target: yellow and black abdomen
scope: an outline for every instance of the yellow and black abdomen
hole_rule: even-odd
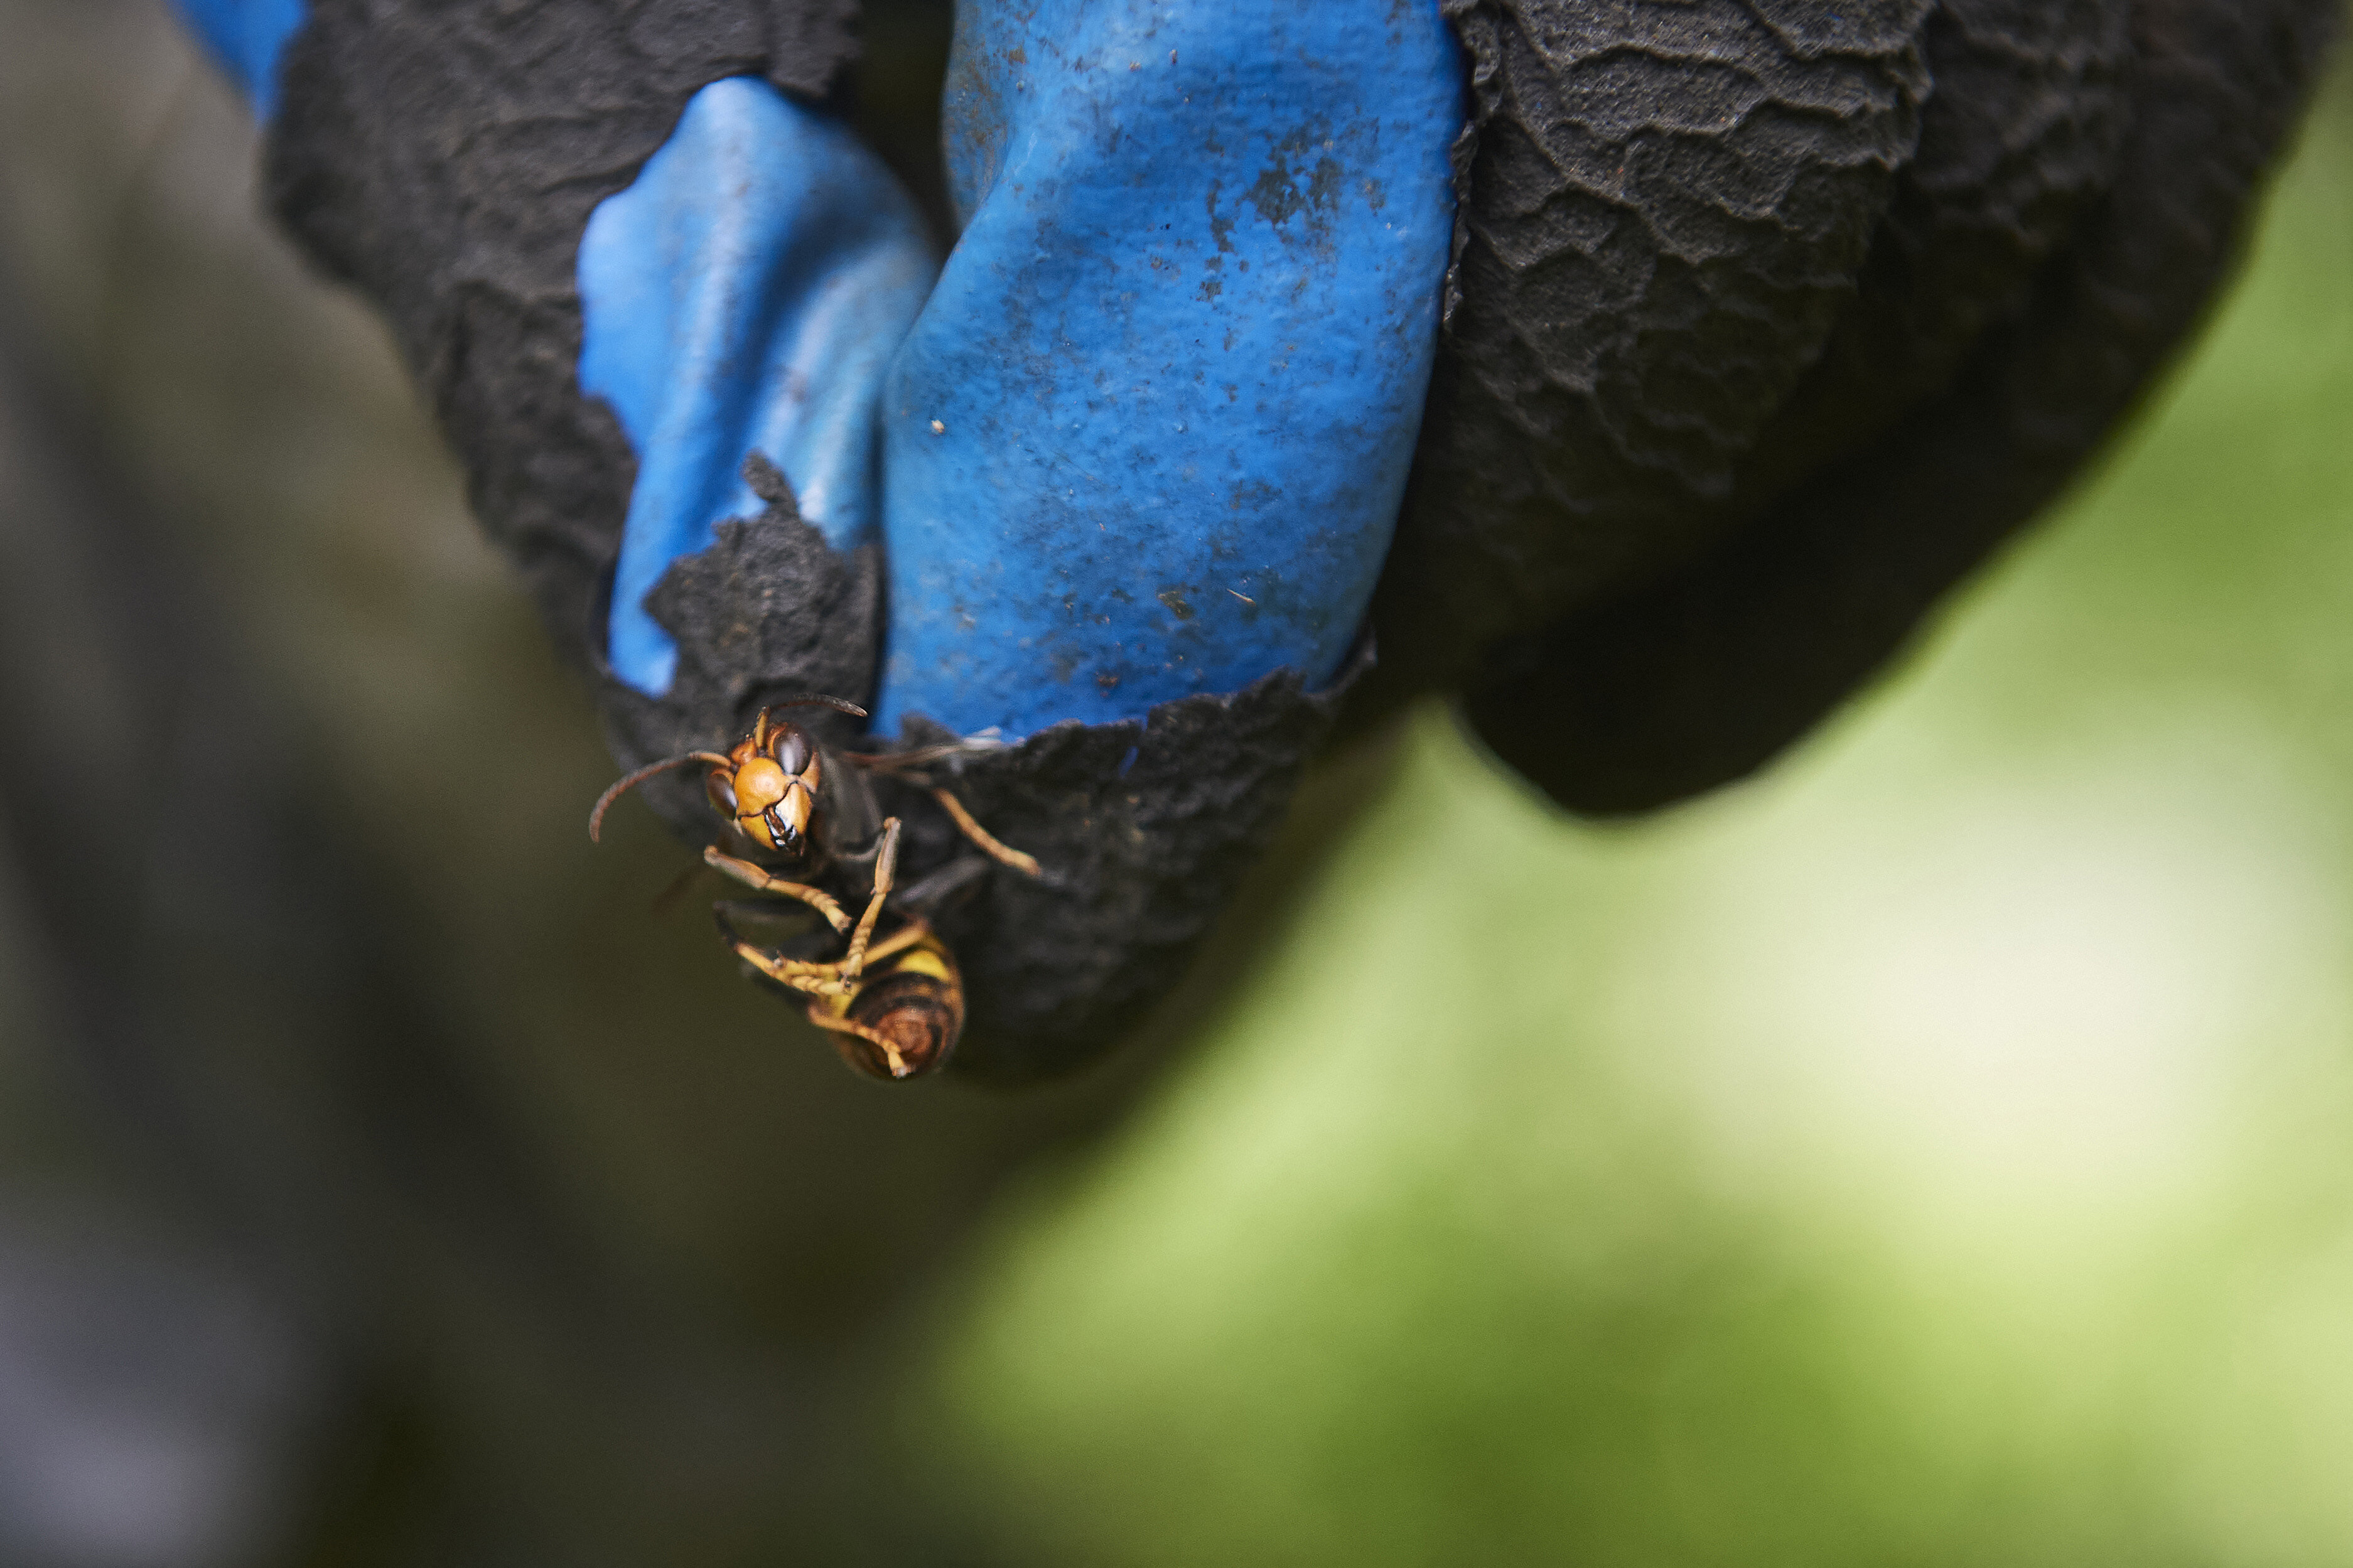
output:
[[[832,1014],[835,1044],[847,1063],[859,1070],[887,1080],[912,1078],[938,1069],[953,1052],[965,1023],[965,997],[960,972],[949,949],[928,927],[915,926],[895,934],[906,944],[884,954],[890,940],[877,946],[881,963],[871,963],[853,994],[811,1010],[814,1020],[825,1025],[821,1011]]]

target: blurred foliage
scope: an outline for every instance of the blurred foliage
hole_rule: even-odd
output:
[[[1078,1565],[1585,1563],[2325,1564],[2353,1552],[2353,95],[2342,72],[2271,204],[2244,279],[2200,348],[2104,473],[1972,590],[1902,673],[1772,776],[1642,827],[1601,829],[1554,816],[1484,764],[1440,714],[1420,716],[1400,769],[1194,1057],[1107,1148],[1029,1185],[978,1249],[974,1279],[939,1305],[946,1348],[904,1407],[1014,1562]]]

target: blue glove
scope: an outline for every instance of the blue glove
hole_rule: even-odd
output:
[[[259,118],[269,121],[277,106],[279,63],[285,46],[305,16],[305,0],[174,0],[186,25],[200,37],[223,68],[248,96]]]
[[[922,308],[937,269],[919,215],[886,169],[833,117],[793,101],[766,82],[736,76],[703,87],[632,185],[596,206],[579,246],[578,276],[585,329],[578,379],[583,390],[610,402],[638,459],[611,597],[607,658],[616,675],[650,696],[670,689],[677,655],[671,637],[649,616],[643,600],[676,559],[709,547],[718,522],[762,511],[741,469],[755,450],[777,466],[793,488],[801,515],[843,552],[873,539],[883,518],[876,406],[892,354]]]
[[[1052,868],[1052,883],[997,884],[937,921],[963,962],[973,1006],[962,1066],[1043,1072],[1098,1048],[1164,989],[1276,823],[1334,703],[1306,691],[1341,673],[1387,549],[1430,375],[1452,221],[1450,152],[1461,126],[1464,77],[1434,0],[1400,12],[1348,0],[1275,16],[1071,4],[1023,19],[968,8],[956,49],[953,172],[968,227],[940,288],[913,208],[831,111],[824,94],[849,51],[841,0],[757,0],[617,17],[596,0],[459,9],[390,2],[319,8],[289,36],[287,12],[221,6],[201,17],[275,120],[268,146],[270,199],[319,263],[383,300],[470,473],[484,525],[521,560],[559,637],[608,675],[605,707],[627,762],[726,741],[762,698],[812,687],[874,701],[885,730],[1061,735],[961,763],[956,784],[976,813]],[[709,832],[698,790],[648,794],[683,832]],[[942,850],[916,824],[901,875]]]
[[[1448,153],[1465,113],[1460,56],[1433,3],[1331,0],[1297,6],[1170,5],[1147,0],[978,1],[961,9],[946,100],[950,178],[964,230],[937,289],[893,364],[883,411],[890,627],[877,718],[883,733],[917,713],[958,729],[1027,734],[1065,719],[1113,722],[1188,694],[1234,692],[1281,668],[1325,682],[1355,643],[1395,524],[1432,363],[1454,212]]]
[[[671,8],[564,0],[512,6],[182,0],[267,116],[270,201],[315,260],[383,302],[472,479],[478,515],[529,575],[558,641],[604,674],[607,719],[626,762],[723,742],[764,698],[814,687],[872,701],[883,737],[995,731],[1024,743],[957,766],[969,805],[1061,874],[1053,887],[995,880],[953,931],[980,1030],[1019,1040],[1030,1071],[1081,1058],[1163,990],[1272,828],[1341,691],[1368,601],[1387,662],[1348,699],[1363,713],[1422,689],[1460,690],[1486,739],[1561,800],[1609,811],[1650,807],[1758,766],[1868,675],[1953,584],[2066,481],[2200,316],[2251,190],[2309,84],[2335,0],[1940,0],[1592,6],[1580,0],[1330,0],[1277,10],[1141,0],[965,0],[947,89],[948,162],[964,234],[937,276],[914,212],[831,109],[855,0],[718,0]],[[683,833],[704,825],[698,790],[648,791]]]
[[[1395,521],[1432,357],[1453,210],[1447,156],[1463,111],[1456,52],[1433,6],[1392,21],[1388,0],[1335,0],[1287,14],[1220,7],[1188,15],[1140,0],[1011,8],[986,0],[962,16],[949,94],[951,176],[964,234],[935,292],[916,216],[884,171],[829,119],[742,78],[705,87],[634,185],[597,208],[580,249],[584,388],[613,402],[640,460],[612,600],[607,658],[620,677],[652,695],[669,689],[675,652],[642,601],[673,560],[708,546],[717,522],[760,510],[737,472],[755,449],[779,464],[808,520],[846,551],[882,528],[890,607],[876,729],[889,735],[908,717],[1016,738],[1061,721],[1135,719],[1176,696],[1234,691],[1282,667],[1329,679],[1355,639]]]
[[[1391,23],[1387,0],[1335,0],[1283,16],[1244,9],[1165,19],[1145,0],[1110,6],[1068,1],[1019,15],[983,3],[963,16],[950,90],[951,174],[965,232],[936,292],[915,214],[886,174],[835,121],[743,78],[705,87],[633,186],[598,206],[581,246],[582,387],[612,402],[639,458],[613,595],[607,658],[618,675],[651,695],[668,690],[676,654],[642,601],[674,559],[707,547],[717,522],[760,510],[738,469],[757,450],[782,468],[807,518],[846,551],[882,528],[891,608],[876,716],[881,734],[917,714],[953,730],[1023,735],[1063,720],[1119,721],[1191,692],[1230,692],[1286,666],[1327,679],[1355,640],[1394,524],[1429,375],[1453,211],[1446,152],[1461,126],[1460,67],[1434,8]]]
[[[887,172],[833,117],[746,77],[703,87],[631,186],[597,206],[579,247],[580,387],[610,402],[638,460],[610,603],[606,657],[616,675],[649,696],[670,689],[677,651],[643,601],[674,560],[708,547],[718,522],[761,510],[740,470],[755,450],[781,468],[805,517],[844,551],[883,532],[891,611],[877,713],[882,733],[916,713],[955,730],[1025,734],[1060,721],[1137,718],[1174,697],[1237,690],[1280,668],[1327,680],[1355,641],[1390,539],[1429,377],[1454,212],[1448,154],[1464,114],[1458,52],[1433,4],[1395,16],[1388,0],[1335,0],[1288,13],[1071,1],[1021,11],[985,0],[961,16],[950,90],[951,174],[964,235],[937,293],[920,218]],[[190,16],[267,113],[301,0],[189,0]]]

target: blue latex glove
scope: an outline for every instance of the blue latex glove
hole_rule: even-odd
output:
[[[1611,813],[1648,808],[1757,767],[1871,670],[1947,589],[2066,480],[2196,320],[2336,15],[2335,0],[1922,1],[1857,7],[1456,2],[1463,61],[1433,0],[1328,0],[1272,9],[1107,0],[965,0],[949,94],[949,157],[967,229],[936,281],[906,202],[824,109],[853,53],[851,0],[702,0],[691,6],[373,0],[297,16],[288,0],[185,0],[193,17],[269,109],[270,204],[316,263],[382,302],[467,467],[485,527],[511,550],[567,648],[614,668],[602,706],[627,765],[713,743],[782,691],[875,688],[885,735],[919,717],[1029,738],[955,760],[965,805],[1057,871],[1051,885],[1003,875],[939,917],[966,973],[975,1034],[1001,1043],[977,1070],[1044,1073],[1084,1058],[1160,995],[1277,823],[1339,700],[1314,695],[1361,622],[1377,566],[1387,667],[1348,700],[1360,722],[1420,691],[1459,689],[1486,739],[1558,800]],[[754,505],[736,477],[755,449],[779,463],[817,526],[713,527]],[[683,834],[709,827],[692,780],[661,774],[648,797]],[[918,874],[956,851],[953,825],[911,796]],[[1431,368],[1450,237],[1460,235],[1459,310]],[[1470,209],[1453,230],[1448,153],[1469,158]],[[640,594],[658,578],[675,656]]]
[[[717,522],[763,510],[740,475],[745,455],[759,450],[790,479],[803,516],[843,551],[871,540],[881,519],[875,407],[890,356],[928,295],[936,268],[918,214],[885,168],[833,117],[794,102],[765,82],[736,77],[710,84],[692,98],[676,131],[628,188],[596,207],[578,251],[585,328],[578,382],[611,403],[639,460],[611,598],[607,660],[619,677],[652,696],[670,689],[677,654],[670,637],[646,612],[642,600],[674,559],[706,547]]]
[[[258,117],[266,121],[273,116],[278,100],[278,66],[285,46],[305,16],[305,0],[174,0],[187,26],[200,37],[225,70],[247,94]]]
[[[977,0],[961,6],[946,107],[951,177],[965,229],[937,289],[894,363],[884,406],[885,509],[892,615],[877,724],[921,712],[959,729],[1028,733],[1065,718],[1110,722],[1194,692],[1230,692],[1286,666],[1322,684],[1356,638],[1395,522],[1430,376],[1454,212],[1447,153],[1462,122],[1461,67],[1435,1],[1331,0],[1293,7],[1160,5],[1148,0]]]
[[[638,459],[607,639],[616,670],[642,693],[665,689],[670,652],[638,591],[748,500],[734,479],[744,450],[770,448],[830,537],[853,543],[880,518],[892,592],[879,682],[884,726],[926,710],[957,730],[1125,718],[1286,667],[1322,679],[1359,618],[1419,416],[1451,197],[1440,161],[1463,115],[1457,52],[1430,0],[1250,9],[1128,0],[966,0],[950,95],[951,163],[969,228],[916,322],[922,244],[887,178],[819,109],[849,49],[835,0],[741,0],[688,8],[377,3],[322,14],[294,50],[321,120],[280,139],[280,210],[324,263],[386,300],[451,411],[491,527],[514,545],[566,642],[580,646],[583,589],[614,552],[615,441],[554,383],[571,300],[551,274],[575,248],[586,331],[578,379],[610,401]],[[1737,776],[1798,735],[1900,643],[1935,599],[2048,499],[2134,402],[2198,313],[2337,12],[2329,0],[2108,0],[2025,9],[1997,0],[1828,7],[1604,6],[1522,0],[1454,7],[1476,68],[1476,169],[1456,319],[1403,542],[1389,560],[1378,618],[1390,662],[1358,710],[1461,687],[1487,738],[1559,798],[1593,810],[1637,810]],[[180,0],[191,21],[269,113],[301,0]],[[1896,499],[1928,494],[1951,514],[1933,528],[1883,525]],[[562,58],[577,58],[606,110],[575,116]],[[420,158],[488,183],[442,190]]]
[[[634,186],[599,207],[580,249],[584,387],[614,404],[640,458],[613,598],[608,660],[649,694],[667,689],[674,652],[640,602],[673,559],[703,547],[717,521],[758,510],[737,469],[754,448],[780,464],[807,516],[845,549],[882,521],[891,604],[877,729],[920,713],[957,731],[1024,734],[1064,719],[1127,719],[1191,691],[1232,691],[1281,667],[1328,678],[1356,636],[1393,526],[1428,380],[1453,211],[1446,153],[1461,121],[1459,62],[1434,3],[1394,17],[1386,0],[1334,0],[1291,14],[1071,0],[1020,14],[987,0],[961,11],[950,94],[951,171],[965,232],[931,301],[919,225],[890,178],[837,124],[754,81],[707,87]]]
[[[630,187],[599,205],[580,245],[581,387],[612,404],[639,462],[612,595],[607,658],[618,676],[650,695],[669,689],[676,651],[642,601],[673,560],[704,547],[718,521],[759,511],[739,472],[754,449],[782,468],[808,519],[843,550],[884,532],[892,605],[877,724],[921,713],[956,730],[1025,733],[1065,719],[1115,721],[1193,691],[1229,692],[1285,666],[1326,679],[1356,637],[1393,526],[1430,371],[1453,212],[1446,153],[1462,120],[1460,62],[1434,2],[1398,14],[1387,0],[1335,0],[1289,12],[1065,0],[1023,13],[987,0],[961,12],[948,110],[952,181],[965,232],[937,289],[920,220],[887,172],[835,119],[747,78],[706,86]],[[301,16],[300,0],[185,0],[191,18],[268,113],[277,57]]]

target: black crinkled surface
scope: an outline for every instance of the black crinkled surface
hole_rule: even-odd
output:
[[[1947,0],[1930,16],[1924,37],[1934,90],[1923,110],[1919,147],[1896,177],[1889,207],[1822,354],[1744,458],[1734,515],[1747,515],[1824,463],[1868,446],[1920,400],[1946,389],[1989,328],[2016,320],[2027,307],[2042,265],[2069,239],[2082,213],[2113,181],[2131,112],[2126,73],[2131,58],[2131,0]]]
[[[1788,33],[1771,5],[1571,5],[1548,0],[1449,0],[1478,70],[1480,113],[1464,183],[1461,266],[1414,479],[1375,616],[1391,665],[1359,695],[1354,723],[1420,689],[1463,689],[1469,719],[1496,753],[1571,809],[1609,814],[1647,811],[1744,776],[1799,737],[1898,649],[1942,595],[2052,498],[2132,408],[2223,279],[2249,201],[2301,107],[2337,17],[2329,0],[1950,0],[1931,10],[1811,8],[1799,15],[1845,19],[1837,39]],[[1771,211],[1767,242],[1711,259],[1715,314],[1694,308],[1685,244],[1667,244],[1658,214],[1727,206],[1807,159],[1845,170],[1840,226]],[[1915,145],[1899,150],[1877,210],[1850,158],[1875,121],[1860,88],[1788,115],[1787,101],[1836,65],[1854,82],[1905,81],[1891,47],[1908,20],[1925,60]],[[1778,156],[1726,155],[1757,134],[1748,107],[1710,121],[1704,112],[1735,43],[1777,73],[1767,124],[1792,121]],[[1627,435],[1683,423],[1689,439],[1640,444]],[[1778,337],[1745,320],[1743,303],[1774,312]],[[1813,290],[1774,299],[1767,281],[1795,277]]]
[[[693,92],[724,76],[759,75],[803,100],[823,99],[854,53],[855,0],[546,0],[497,6],[444,0],[313,0],[281,63],[281,104],[267,144],[270,205],[320,267],[363,289],[382,307],[466,468],[477,519],[522,567],[565,657],[589,663],[603,643],[590,615],[617,555],[636,461],[608,406],[581,395],[575,376],[583,330],[575,265],[578,243],[596,204],[624,188],[667,138]]]
[[[1281,822],[1297,781],[1369,649],[1332,689],[1306,693],[1294,672],[1280,671],[1229,697],[1185,697],[1118,726],[1060,722],[1012,746],[970,751],[926,770],[1000,840],[1038,858],[1038,881],[990,863],[970,891],[931,914],[963,966],[970,1016],[950,1071],[1012,1084],[1069,1071],[1116,1041],[1173,983]],[[788,489],[769,470],[763,517],[721,524],[717,545],[674,562],[646,603],[678,644],[678,679],[661,702],[607,682],[607,713],[617,757],[628,767],[691,749],[725,749],[765,702],[807,692],[860,698],[873,673],[876,561],[871,547],[842,554],[797,515]],[[903,889],[974,851],[923,788],[877,773],[867,782],[876,809],[903,821],[898,882]],[[646,783],[647,801],[686,843],[711,843],[714,828],[698,770],[686,767]],[[843,714],[806,708],[790,717],[839,749],[882,749]],[[918,717],[898,740],[908,750],[958,739]],[[841,779],[832,779],[833,811],[849,816]]]
[[[2140,0],[2133,6],[2128,118],[2110,185],[2083,213],[2071,242],[2041,268],[2024,314],[1989,334],[1950,388],[1915,407],[1876,444],[1806,479],[1696,566],[1561,626],[1532,647],[1522,672],[1472,696],[1466,707],[1478,731],[1501,756],[1571,808],[1601,813],[1641,812],[1747,774],[1804,733],[1902,647],[1941,597],[2054,498],[2123,419],[2199,320],[2235,258],[2251,199],[2297,116],[2339,12],[2334,0]]]
[[[1472,65],[1474,146],[1463,178],[1452,292],[1413,475],[1374,610],[1388,666],[1376,689],[1454,685],[1494,639],[1543,624],[1628,578],[1684,557],[1704,542],[1752,442],[1821,352],[1888,206],[1894,174],[1913,154],[1929,81],[1920,47],[1930,0],[1867,0],[1840,6],[1741,0],[1589,5],[1554,0],[1445,0]]]
[[[1039,860],[1040,879],[995,868],[976,899],[944,912],[936,923],[957,951],[971,995],[972,1016],[954,1070],[1004,1082],[1036,1079],[1068,1070],[1114,1042],[1175,982],[1245,873],[1275,835],[1306,761],[1322,742],[1350,679],[1370,660],[1364,654],[1333,689],[1307,693],[1295,671],[1277,671],[1235,695],[1187,697],[1155,707],[1143,722],[1056,724],[1004,751],[964,756],[941,778],[992,833]],[[904,741],[945,737],[913,724]]]
[[[928,769],[995,836],[1039,860],[1039,880],[991,865],[973,890],[932,917],[955,951],[968,987],[969,1022],[951,1070],[999,1082],[1029,1081],[1073,1069],[1113,1043],[1174,983],[1245,873],[1278,829],[1301,771],[1324,737],[1347,686],[1371,659],[1366,649],[1330,689],[1310,694],[1293,671],[1278,671],[1235,695],[1190,697],[1158,706],[1141,722],[1055,725],[1012,746],[956,755]],[[879,594],[874,548],[840,553],[799,516],[781,475],[759,463],[754,484],[769,504],[760,518],[724,522],[712,547],[675,562],[649,597],[649,609],[678,643],[678,674],[670,695],[657,701],[607,678],[605,708],[615,752],[625,768],[695,748],[725,749],[766,702],[812,691],[860,700],[872,681]],[[878,775],[870,781],[878,808],[902,818],[902,888],[973,852],[925,791]],[[642,785],[649,804],[686,841],[700,846],[715,836],[697,769],[681,769]],[[860,748],[854,720],[818,708],[789,715],[836,747]],[[918,719],[899,737],[902,747],[923,747],[957,738]]]
[[[989,830],[1043,863],[1040,882],[996,868],[935,915],[962,961],[972,1005],[960,1070],[1008,1081],[1065,1071],[1112,1043],[1170,985],[1268,838],[1341,701],[1363,722],[1419,690],[1466,689],[1469,717],[1497,752],[1566,805],[1596,812],[1641,811],[1742,775],[1799,736],[1899,647],[1939,597],[2063,486],[2164,363],[2226,270],[2248,198],[2293,121],[2336,13],[2335,0],[1442,0],[1472,62],[1474,118],[1456,149],[1461,206],[1438,364],[1403,514],[1372,613],[1387,663],[1315,695],[1282,671],[1239,693],[1166,703],[1139,723],[1054,726],[1011,747],[965,752],[935,769]],[[674,689],[648,699],[603,670],[603,616],[636,463],[608,407],[580,394],[575,249],[595,205],[629,184],[702,85],[754,73],[807,100],[826,97],[852,52],[853,0],[560,0],[498,7],[411,0],[317,0],[288,51],[268,171],[271,202],[316,261],[382,303],[466,465],[482,524],[520,563],[566,654],[598,673],[610,740],[624,766],[734,739],[763,703],[802,692],[867,698],[887,626],[875,548],[841,554],[799,517],[780,474],[755,464],[765,510],[672,565],[648,602],[681,650]],[[906,879],[969,852],[927,794],[878,779],[877,804],[906,819]],[[711,818],[686,769],[646,791],[674,830],[702,843]],[[796,714],[835,747],[870,746],[839,714]]]
[[[1330,689],[1309,694],[1294,671],[1278,671],[1235,695],[1190,697],[1155,707],[1145,721],[1103,725],[1060,723],[1010,746],[960,754],[928,768],[993,835],[1039,860],[1039,880],[991,865],[974,889],[932,917],[955,951],[968,988],[969,1023],[951,1070],[1001,1082],[1029,1081],[1072,1069],[1114,1042],[1175,982],[1241,878],[1276,832],[1305,761],[1323,740],[1346,687],[1371,659],[1366,649]],[[607,677],[605,707],[614,750],[624,768],[696,748],[725,749],[767,701],[810,692],[862,700],[872,681],[880,597],[874,547],[841,553],[799,516],[783,476],[757,458],[747,468],[767,508],[759,518],[723,522],[712,547],[676,561],[649,596],[649,610],[678,644],[678,673],[670,694],[654,700]],[[973,851],[925,791],[878,775],[869,782],[878,808],[903,820],[899,880],[902,889]],[[699,847],[715,837],[698,769],[656,776],[642,787],[649,804],[681,837]],[[875,749],[847,715],[812,708],[789,716],[837,748]],[[958,738],[917,719],[900,738],[901,747],[927,746]]]
[[[871,691],[881,639],[880,564],[871,546],[844,556],[803,521],[774,468],[761,472],[764,515],[723,524],[712,547],[675,562],[649,598],[649,609],[679,643],[678,677],[666,697],[649,699],[603,671],[602,621],[635,461],[608,408],[579,394],[575,248],[596,203],[628,185],[701,85],[754,72],[805,98],[822,97],[850,52],[847,3],[702,3],[658,7],[571,0],[519,7],[321,0],[287,54],[282,109],[269,142],[270,199],[317,262],[381,302],[466,464],[482,524],[522,565],[560,643],[599,674],[608,735],[623,766],[733,740],[764,701],[811,690],[860,700]],[[1173,979],[1279,821],[1303,763],[1326,730],[1337,696],[1303,694],[1297,677],[1278,673],[1235,695],[1166,704],[1140,724],[1057,726],[1006,751],[962,760],[955,785],[985,824],[1047,865],[1049,880],[1035,886],[1001,870],[938,918],[958,951],[972,996],[962,1070],[1017,1080],[1071,1068],[1112,1041]],[[887,805],[909,819],[905,874],[912,879],[960,849],[928,796],[880,784]],[[691,769],[649,781],[648,801],[684,837],[706,841],[712,821]],[[795,713],[832,745],[850,743],[855,727],[839,714]]]
[[[871,696],[881,635],[881,584],[879,548],[870,543],[846,553],[833,549],[820,531],[803,520],[783,474],[756,454],[745,464],[745,476],[767,507],[759,517],[721,523],[712,546],[673,562],[646,599],[649,614],[677,643],[678,661],[671,689],[659,700],[638,692],[600,667],[602,703],[610,745],[625,769],[697,748],[724,751],[744,733],[765,703],[817,693],[862,703]],[[698,846],[711,841],[712,822],[699,773],[686,770],[649,780],[642,787],[647,801],[675,832]],[[844,746],[860,732],[854,719],[814,707],[789,715],[828,744]]]

